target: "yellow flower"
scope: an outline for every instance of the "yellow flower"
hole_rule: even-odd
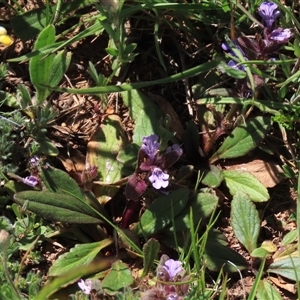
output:
[[[9,36],[8,37],[7,32],[5,28],[1,26],[0,27],[0,43],[6,46],[8,46],[12,44],[13,43],[13,39]]]

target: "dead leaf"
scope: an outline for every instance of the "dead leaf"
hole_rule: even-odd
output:
[[[270,161],[266,161],[259,159],[255,159],[248,162],[240,163],[241,160],[227,161],[225,166],[226,170],[230,170],[245,171],[250,173],[256,177],[266,188],[271,188],[278,184],[282,179],[279,174],[283,172],[281,168],[277,163]]]
[[[166,114],[170,115],[171,119],[170,129],[176,133],[175,135],[181,143],[183,141],[184,131],[182,124],[178,115],[173,108],[169,102],[162,97],[161,96],[150,93],[148,93],[148,98],[156,103],[162,111]]]
[[[269,279],[277,286],[293,294],[296,294],[297,291],[296,286],[295,284],[289,283],[285,281],[282,279],[278,279],[277,277],[269,276]]]
[[[85,167],[86,159],[84,155],[79,151],[77,149],[69,148],[68,151],[64,150],[60,151],[60,153],[58,157],[61,162],[65,168],[67,172],[81,172],[85,171]]]

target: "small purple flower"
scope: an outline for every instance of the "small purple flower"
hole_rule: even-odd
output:
[[[154,134],[151,134],[151,135],[144,137],[142,141],[143,143],[141,147],[141,151],[142,150],[147,154],[151,161],[154,160],[155,157],[160,147],[160,143],[158,143],[158,136]]]
[[[170,280],[173,280],[175,276],[183,270],[182,266],[182,262],[173,260],[174,259],[168,259],[164,264],[163,268],[167,271],[170,277]]]
[[[79,288],[81,289],[84,294],[89,295],[91,291],[92,287],[92,283],[91,280],[88,279],[84,281],[84,280],[81,279],[78,283]]]
[[[174,151],[177,152],[177,155],[180,156],[183,154],[183,151],[178,144],[174,144],[170,147],[167,147],[166,152],[167,153]]]
[[[245,67],[242,65],[236,65],[238,64],[236,61],[232,60],[230,60],[227,65],[232,68],[242,70],[240,71],[245,71]],[[221,47],[222,47],[223,50],[227,52],[232,56],[237,57],[235,53],[231,47],[226,43],[222,43]],[[246,61],[247,59],[244,52],[241,48],[237,40],[234,40],[232,41],[235,46],[238,50],[243,56],[245,59]]]
[[[238,65],[238,63],[236,61],[230,60],[227,64],[229,67],[243,71],[245,71],[245,67],[242,65]]]
[[[152,184],[155,189],[166,188],[169,184],[169,174],[164,173],[161,169],[156,167],[152,172],[151,177],[150,175],[149,180]]]
[[[278,5],[272,2],[265,1],[260,5],[258,14],[261,16],[265,23],[267,28],[271,29],[275,20],[279,17],[280,13],[279,8],[278,10]]]
[[[39,162],[39,160],[38,155],[37,157],[36,155],[32,157],[29,162],[30,166],[30,167],[34,167],[38,166]]]
[[[29,186],[34,187],[39,183],[38,178],[34,176],[30,175],[32,176],[29,176],[25,178],[23,178],[23,183]]]
[[[291,30],[289,29],[285,29],[280,28],[273,30],[270,35],[269,39],[273,41],[282,42],[286,42],[291,38],[292,34]]]

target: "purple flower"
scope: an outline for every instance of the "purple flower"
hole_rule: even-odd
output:
[[[238,65],[238,63],[236,61],[230,60],[227,64],[229,67],[243,71],[245,71],[245,67],[242,65]]]
[[[240,71],[245,71],[245,67],[242,65],[236,65],[238,64],[236,61],[232,60],[230,60],[227,65],[232,68],[242,70]],[[231,47],[226,43],[222,43],[221,47],[222,47],[223,50],[227,52],[232,56],[237,57],[235,53]],[[234,40],[232,41],[235,46],[238,50],[243,56],[245,59],[246,61],[247,59],[244,52],[241,48],[237,40]]]
[[[34,167],[38,166],[39,160],[38,156],[35,155],[35,156],[31,158],[29,162],[30,166],[30,167]]]
[[[144,137],[142,142],[143,142],[141,149],[142,150],[147,154],[151,161],[154,160],[155,157],[160,147],[160,143],[158,143],[158,136],[154,134],[151,134],[151,135]]]
[[[170,147],[167,147],[166,152],[167,153],[174,151],[176,152],[178,156],[181,156],[183,153],[183,151],[178,144],[174,144]]]
[[[169,184],[169,174],[164,173],[161,169],[156,167],[152,172],[151,177],[150,175],[149,180],[152,184],[155,189],[166,188]]]
[[[279,28],[274,30],[273,30],[270,35],[269,39],[273,41],[282,42],[286,42],[291,38],[292,34],[293,33],[289,30],[291,29],[285,29]]]
[[[259,10],[259,14],[263,19],[265,23],[267,28],[271,29],[274,22],[279,16],[280,15],[280,11],[278,9],[278,5],[272,2],[269,2],[265,1],[260,5]]]
[[[79,288],[81,289],[84,294],[89,295],[91,291],[92,287],[92,283],[91,280],[88,279],[84,281],[84,280],[81,279],[78,283]]]
[[[34,187],[39,183],[38,178],[34,176],[30,175],[32,176],[29,176],[25,178],[23,178],[23,183],[29,186]]]
[[[182,262],[173,260],[174,259],[167,259],[169,260],[165,261],[163,268],[167,271],[170,277],[170,280],[173,280],[174,277],[183,270],[182,266]]]

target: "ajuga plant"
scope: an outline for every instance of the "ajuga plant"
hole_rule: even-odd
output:
[[[138,165],[136,169],[134,174],[129,178],[126,188],[126,194],[127,198],[132,200],[136,199],[142,195],[146,190],[150,182],[154,188],[158,190],[163,188],[166,193],[169,189],[165,189],[169,186],[169,175],[165,171],[173,165],[179,158],[183,152],[179,145],[175,144],[167,148],[164,154],[161,155],[159,152],[160,144],[158,141],[158,136],[154,134],[143,138],[143,143],[139,151],[138,156]]]
[[[262,34],[256,34],[255,38],[250,38],[243,34],[232,41],[228,40],[222,44],[222,49],[226,52],[233,58],[228,63],[229,67],[245,72],[246,70],[244,63],[249,60],[266,60],[270,59],[274,60],[274,56],[282,47],[288,43],[293,34],[289,28],[276,27],[276,19],[281,15],[277,4],[265,1],[259,6],[258,13],[262,19],[264,26]],[[250,90],[259,88],[264,82],[262,78],[255,74],[252,74],[254,86],[251,87],[251,82],[249,82],[249,78],[244,80],[237,80],[237,88],[239,96],[245,98],[251,98],[255,90]]]

